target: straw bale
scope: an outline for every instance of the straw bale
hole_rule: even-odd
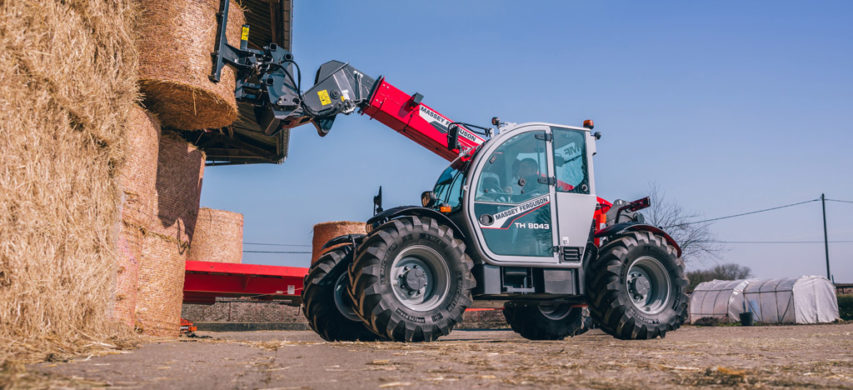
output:
[[[115,282],[120,195],[117,171],[123,164],[125,125],[137,98],[136,76],[137,61],[130,34],[134,12],[128,1],[35,1],[0,2],[0,149],[4,152],[0,164],[0,342],[0,366],[9,361],[29,361],[84,352],[128,336],[125,329],[110,321]]]
[[[139,271],[136,311],[136,329],[146,334],[156,336],[175,336],[179,335],[181,305],[183,298],[183,289],[186,252],[184,247],[169,238],[150,233],[143,235],[142,246],[141,265]]]
[[[141,54],[139,71],[140,87],[145,96],[146,107],[157,114],[165,127],[188,130],[226,127],[237,118],[238,113],[234,94],[235,78],[233,69],[227,66],[223,69],[219,83],[212,83],[208,77],[211,70],[211,53],[214,48],[217,24],[215,19],[220,0],[137,0],[141,14],[137,27],[138,36],[137,47]],[[245,20],[242,9],[232,0],[226,32],[228,42],[234,46],[239,46],[241,27]]]
[[[323,251],[322,246],[331,239],[340,236],[350,234],[366,234],[366,225],[362,222],[340,221],[335,221],[315,224],[312,243],[312,264],[319,258]]]
[[[132,329],[136,322],[135,313],[137,294],[138,270],[141,259],[143,230],[153,224],[156,189],[156,182],[160,128],[158,121],[139,107],[134,107],[130,113],[126,138],[126,150],[125,163],[120,172],[120,185],[122,192],[121,218],[117,243],[117,268],[115,297],[113,317]]]
[[[155,181],[154,214],[147,225],[141,227],[143,235],[137,286],[136,311],[136,326],[142,333],[158,336],[176,336],[179,330],[185,263],[197,218],[205,158],[204,153],[191,144],[170,132],[163,132],[160,138],[157,157],[157,172]]]
[[[188,260],[193,260],[228,263],[242,263],[243,223],[243,214],[228,211],[205,208],[200,208],[190,248]]]
[[[197,219],[203,178],[205,157],[205,153],[170,131],[164,131],[160,138],[155,186],[156,195],[154,199],[154,209],[156,216],[153,225],[149,227],[153,232],[170,237],[187,246],[191,240]]]
[[[134,107],[130,114],[126,139],[126,147],[125,164],[120,173],[120,182],[124,198],[122,206],[122,220],[128,223],[144,226],[151,225],[152,216],[156,214],[156,186],[161,126],[156,118],[139,107]]]

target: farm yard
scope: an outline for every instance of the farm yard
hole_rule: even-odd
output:
[[[118,388],[262,388],[271,389],[480,388],[541,387],[622,388],[745,387],[764,388],[853,388],[853,323],[825,325],[754,327],[703,327],[687,326],[660,339],[641,341],[620,341],[597,330],[562,341],[528,341],[507,330],[461,330],[432,343],[362,342],[325,342],[311,331],[200,332],[201,338],[184,338],[147,344],[136,350],[122,351],[63,362],[48,362],[31,366],[15,380],[21,387],[89,387],[112,386]]]

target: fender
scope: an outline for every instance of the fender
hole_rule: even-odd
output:
[[[594,235],[596,238],[607,237],[631,231],[648,231],[653,233],[662,235],[670,245],[672,245],[677,251],[678,258],[682,256],[682,251],[680,247],[671,236],[660,228],[650,225],[633,222],[629,222],[625,223],[621,223],[612,225],[598,231]]]
[[[367,220],[368,234],[381,225],[393,219],[410,215],[428,217],[433,218],[446,225],[452,228],[455,234],[457,234],[459,239],[465,240],[467,236],[459,226],[447,216],[434,209],[417,206],[399,206],[384,211]]]
[[[344,235],[333,238],[325,243],[320,249],[326,249],[338,245],[348,243],[352,243],[353,247],[357,247],[366,235],[362,234],[347,234],[349,235]]]

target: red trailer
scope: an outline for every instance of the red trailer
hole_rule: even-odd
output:
[[[297,305],[300,303],[304,276],[308,273],[308,268],[245,264],[238,264],[200,261],[186,261],[186,265],[183,302],[197,304],[213,304],[216,297],[251,297],[263,300],[288,300]]]

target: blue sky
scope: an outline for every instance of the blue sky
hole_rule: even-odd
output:
[[[424,102],[453,119],[486,125],[493,114],[512,122],[542,121],[577,125],[591,117],[602,134],[595,163],[598,194],[608,200],[644,197],[653,182],[684,209],[709,218],[816,198],[824,191],[830,199],[853,199],[853,2],[587,2],[449,1],[407,2],[294,0],[293,52],[310,84],[315,68],[330,58],[348,62],[368,74],[381,75],[404,91],[424,94]],[[293,130],[288,160],[281,165],[208,167],[205,174],[201,206],[238,211],[245,215],[244,241],[310,245],[313,224],[333,220],[364,220],[372,215],[371,200],[379,184],[384,187],[385,205],[418,204],[421,191],[431,189],[446,161],[366,116],[339,116],[330,135],[321,139],[310,125]],[[727,244],[717,258],[692,259],[688,268],[702,268],[732,261],[750,267],[759,278],[825,273],[823,244]],[[819,202],[715,223],[711,228],[718,241],[822,240],[823,235]],[[853,241],[853,204],[830,202],[827,206],[830,241]],[[830,243],[830,255],[836,282],[853,282],[853,243]],[[244,263],[308,266],[309,254],[245,254]],[[304,247],[246,247],[250,250],[311,250]]]

